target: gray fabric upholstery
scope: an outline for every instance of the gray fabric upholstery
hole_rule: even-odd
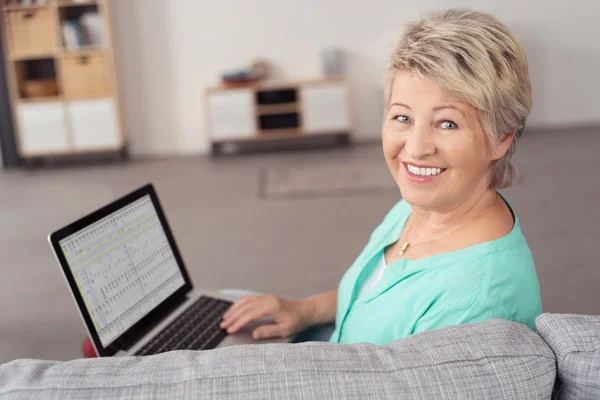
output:
[[[203,352],[179,351],[150,357],[83,360],[56,362],[25,360],[16,361],[0,366],[0,399],[50,398],[71,399],[148,399],[157,398],[180,399],[303,399],[536,399],[550,398],[555,378],[555,359],[551,350],[542,339],[525,326],[501,320],[489,320],[481,323],[457,326],[418,334],[382,347],[365,344],[347,345],[314,342],[310,343],[242,346]]]
[[[555,399],[566,400],[600,399],[600,316],[589,316],[565,314],[544,314],[536,319],[536,325],[538,332],[555,352],[558,365],[558,384]]]

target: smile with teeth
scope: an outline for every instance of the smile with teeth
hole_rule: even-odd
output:
[[[406,164],[408,170],[413,174],[419,176],[432,176],[440,174],[442,172],[446,170],[443,168],[422,168],[414,166],[410,164]]]

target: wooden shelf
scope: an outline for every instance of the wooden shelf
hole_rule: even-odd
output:
[[[8,12],[13,11],[27,11],[31,10],[31,11],[39,9],[45,9],[50,8],[55,6],[52,2],[47,4],[40,5],[36,4],[26,6],[20,5],[11,5],[5,6],[4,5],[3,10]]]
[[[83,56],[100,55],[104,55],[108,53],[108,49],[98,46],[83,46],[77,49],[64,49],[60,50],[60,56]]]
[[[68,0],[58,0],[58,7],[61,8],[72,7],[91,6],[98,5],[98,1],[94,0],[88,0],[79,2],[75,2]]]
[[[294,113],[299,112],[298,104],[294,102],[294,103],[283,104],[269,105],[257,105],[257,115],[268,115],[279,114]]]
[[[60,96],[51,96],[47,97],[27,98],[22,98],[18,100],[18,103],[23,104],[41,103],[46,102],[59,102],[63,100],[64,99]]]
[[[348,131],[334,131],[312,134],[305,133],[298,129],[290,127],[289,132],[284,132],[288,129],[273,130],[271,134],[263,134],[263,130],[259,136],[221,139],[212,138],[210,143],[214,143],[243,142],[276,140],[287,139],[293,139],[313,137],[317,137],[338,136],[344,134],[348,134]]]
[[[56,57],[59,51],[48,51],[46,52],[39,52],[17,53],[9,54],[8,58],[12,61],[24,61],[31,60],[48,59],[52,59]]]

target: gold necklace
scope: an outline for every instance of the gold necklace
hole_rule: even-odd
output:
[[[400,255],[404,255],[409,248],[415,247],[430,242],[439,240],[464,227],[476,219],[493,206],[494,206],[499,196],[497,192],[494,202],[472,218],[465,223],[454,229],[438,237],[424,241],[412,244],[407,241],[404,243],[399,253]],[[412,229],[413,225],[412,223],[407,234],[407,238],[410,233]]]

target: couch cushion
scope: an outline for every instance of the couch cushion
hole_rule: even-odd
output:
[[[0,397],[14,399],[39,397],[42,393],[49,397],[65,399],[145,399],[158,398],[181,399],[278,399],[282,398],[351,399],[433,399],[549,399],[555,378],[555,360],[552,351],[539,336],[523,325],[497,319],[417,334],[382,347],[366,344],[345,345],[332,343],[310,343],[239,346],[202,352],[178,351],[149,357],[96,359],[62,362],[19,360],[0,366]]]
[[[591,316],[564,314],[543,314],[535,320],[538,332],[555,352],[558,365],[558,375],[559,381],[555,397],[560,400],[583,399],[600,399],[600,316]]]

